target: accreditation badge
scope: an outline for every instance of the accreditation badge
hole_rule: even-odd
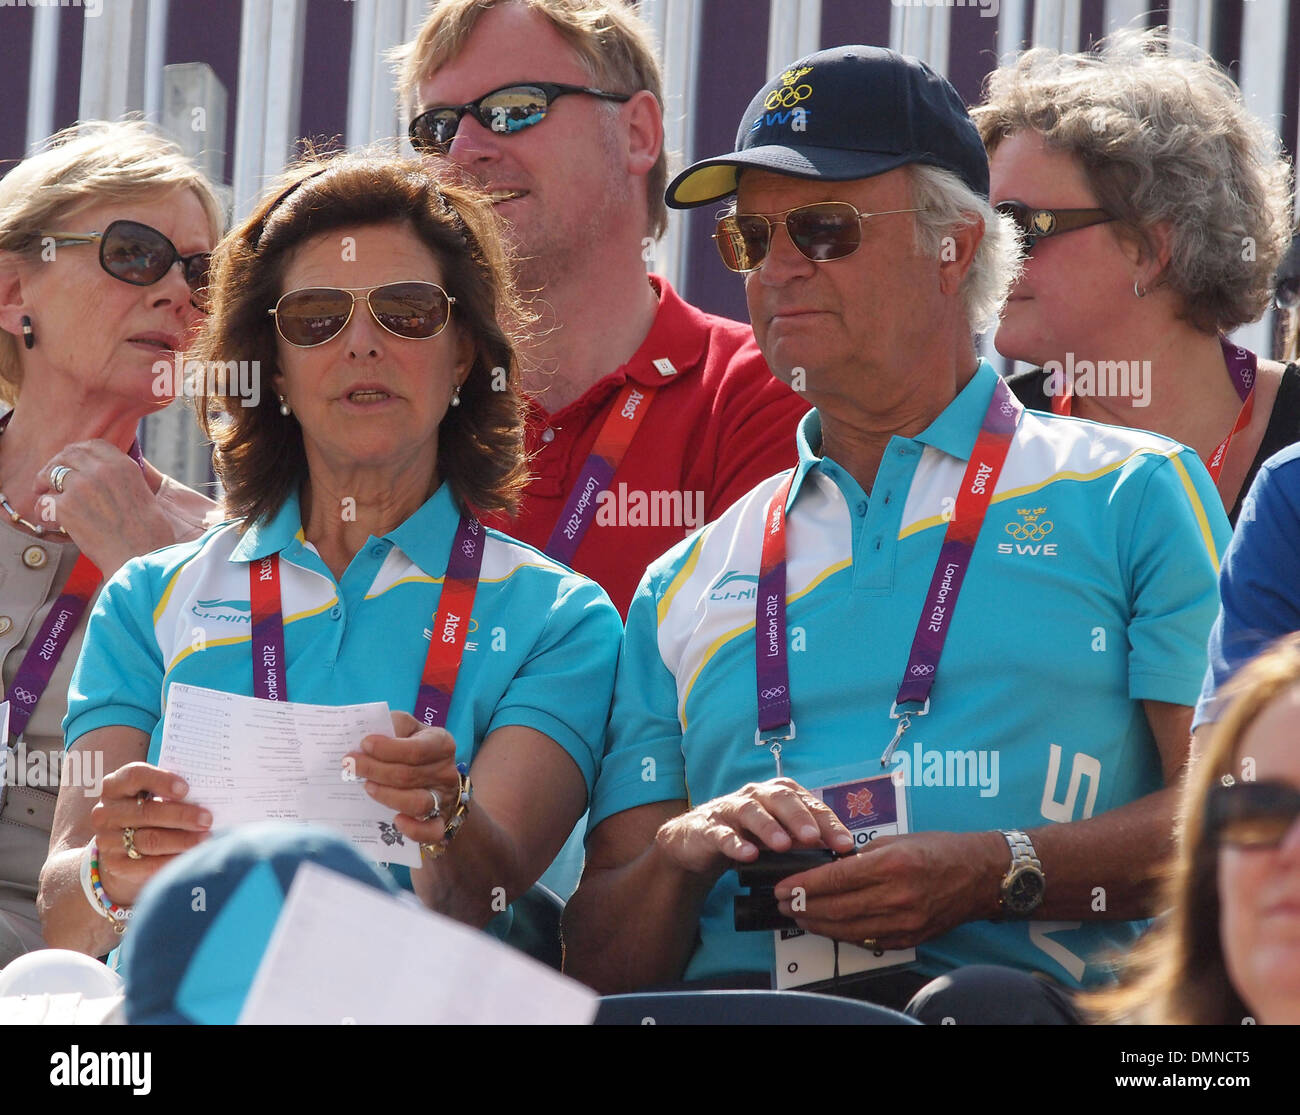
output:
[[[846,942],[839,942],[794,928],[774,930],[775,973],[774,986],[779,990],[806,987],[912,963],[916,958],[915,948],[871,951]],[[830,807],[854,836],[856,850],[860,851],[878,836],[904,834],[909,832],[906,789],[903,778],[883,773],[874,776],[833,783],[810,791]]]

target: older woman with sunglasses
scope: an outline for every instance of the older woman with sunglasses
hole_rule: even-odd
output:
[[[235,520],[195,542],[127,563],[104,592],[72,683],[65,731],[71,751],[102,756],[107,775],[98,805],[75,792],[62,794],[40,898],[49,941],[98,955],[113,945],[140,888],[165,864],[206,837],[213,821],[201,793],[158,766],[169,687],[176,681],[253,697],[329,705],[384,701],[394,710],[392,735],[361,738],[344,762],[373,798],[392,811],[394,837],[421,845],[421,867],[390,869],[429,906],[479,927],[539,878],[581,816],[597,771],[621,631],[618,614],[599,586],[479,523],[476,513],[509,509],[525,481],[518,371],[506,323],[522,320],[487,197],[441,183],[415,161],[348,157],[306,167],[222,243],[215,258],[211,317],[197,351],[205,359],[255,358],[265,385],[258,407],[233,396],[209,396],[201,411]]]
[[[195,304],[204,282],[208,253],[220,234],[223,213],[211,187],[176,147],[139,123],[104,123],[64,131],[0,180],[0,394],[8,405],[0,421],[0,637],[9,730],[0,750],[0,892],[0,964],[42,944],[35,904],[39,871],[47,853],[60,765],[65,695],[98,585],[130,557],[199,535],[217,510],[212,502],[164,475],[140,455],[134,436],[139,419],[173,401],[170,394],[155,394],[154,363],[182,349],[200,314]],[[78,780],[95,793],[94,771],[82,771]]]
[[[1234,83],[1209,58],[1179,44],[1171,53],[1163,32],[1117,34],[1108,49],[1070,56],[1039,47],[989,76],[986,101],[972,112],[990,154],[991,199],[1019,225],[1028,254],[1022,276],[1013,289],[994,343],[1001,354],[1039,366],[1010,381],[1026,405],[1119,425],[1154,430],[1195,449],[1208,466],[1234,525],[1246,490],[1264,460],[1300,437],[1300,368],[1267,361],[1227,341],[1225,334],[1263,315],[1270,301],[1270,281],[1288,244],[1290,216],[1289,169],[1272,130],[1248,112]]]
[[[1191,768],[1184,791],[1178,848],[1164,896],[1166,915],[1130,958],[1121,988],[1098,997],[1091,1005],[1104,1021],[1238,1025],[1247,1022],[1300,1025],[1300,749],[1295,746],[1295,726],[1300,720],[1300,634],[1279,641],[1242,669],[1223,693],[1227,710]]]

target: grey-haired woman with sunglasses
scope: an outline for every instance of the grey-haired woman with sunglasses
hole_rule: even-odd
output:
[[[66,693],[90,611],[102,581],[132,556],[199,535],[217,511],[212,501],[167,477],[142,457],[134,440],[139,420],[173,401],[170,393],[157,394],[153,365],[183,349],[198,318],[196,292],[204,286],[207,256],[220,234],[223,211],[210,185],[174,145],[140,122],[86,124],[60,133],[0,180],[0,395],[6,405],[0,417],[0,647],[9,726],[0,753],[5,769],[0,791],[0,964],[43,944],[35,904],[39,871],[46,857],[60,774]],[[81,771],[84,792],[95,792],[93,771]]]
[[[1205,462],[1234,526],[1250,483],[1267,457],[1300,438],[1300,369],[1262,358],[1226,340],[1226,334],[1260,317],[1269,307],[1271,279],[1286,248],[1291,216],[1290,167],[1270,126],[1250,113],[1233,81],[1208,57],[1158,31],[1121,33],[1087,53],[1064,55],[1038,47],[990,75],[985,102],[971,111],[990,154],[990,200],[1018,224],[1027,253],[1021,276],[1011,291],[994,343],[1002,355],[1038,366],[1010,380],[1025,405],[1103,422],[1157,431],[1196,450]]]
[[[194,355],[208,361],[249,360],[260,372],[261,395],[248,399],[213,381],[200,407],[233,518],[196,541],[128,562],[104,591],[73,678],[64,728],[71,757],[107,772],[98,803],[64,787],[40,894],[47,940],[97,956],[127,930],[129,907],[158,870],[222,823],[204,792],[160,766],[167,703],[177,682],[252,698],[331,706],[384,701],[393,712],[391,733],[357,739],[338,772],[385,808],[383,845],[403,844],[420,866],[392,866],[396,880],[435,910],[481,927],[541,877],[581,818],[598,768],[621,632],[618,614],[599,586],[478,521],[478,513],[511,509],[526,480],[518,371],[512,339],[524,322],[490,202],[482,193],[447,185],[416,161],[347,156],[301,167],[220,245],[214,256],[211,314]],[[217,736],[214,748],[239,747],[247,741]]]

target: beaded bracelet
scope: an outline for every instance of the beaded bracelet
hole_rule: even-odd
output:
[[[94,897],[98,904],[98,911],[112,923],[114,932],[120,936],[125,932],[127,922],[132,916],[132,909],[114,904],[107,895],[102,884],[99,871],[99,853],[97,841],[93,840],[88,848],[89,880]]]

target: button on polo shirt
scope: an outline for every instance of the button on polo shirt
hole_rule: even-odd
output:
[[[1157,435],[1028,411],[1021,416],[952,617],[927,715],[914,717],[892,766],[910,773],[909,806],[913,830],[984,831],[1080,820],[1138,799],[1164,785],[1159,756],[1140,701],[1192,704],[1204,671],[1205,641],[1216,610],[1215,571],[1229,532],[1216,491],[1195,452]],[[788,505],[787,616],[791,702],[798,735],[782,751],[784,774],[811,788],[876,774],[898,722],[889,718],[955,498],[996,381],[996,372],[984,364],[925,431],[889,441],[870,495],[833,459],[821,457],[820,417],[814,410],[802,422],[796,439],[799,459]],[[617,813],[654,801],[704,802],[776,775],[768,750],[756,746],[754,608],[766,506],[784,474],[761,483],[720,518],[651,565],[629,611],[605,758],[590,815],[589,832]],[[970,922],[917,948],[919,969],[931,976],[968,963],[1000,963],[1045,972],[1071,987],[1101,981],[1100,954],[1132,945],[1141,923]],[[771,933],[735,933],[732,922],[736,875],[725,873],[705,901],[697,947],[684,974],[689,980],[738,970],[771,971]],[[641,777],[650,761],[656,778]]]

